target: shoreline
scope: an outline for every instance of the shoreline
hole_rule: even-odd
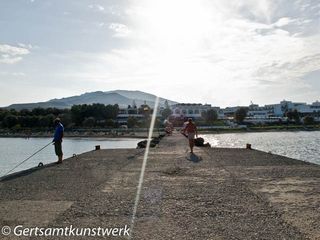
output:
[[[254,133],[277,132],[315,132],[320,131],[320,128],[292,128],[263,128],[259,129],[253,128],[255,129],[249,128],[224,128],[202,129],[198,129],[198,134],[217,134],[240,133]],[[147,131],[119,132],[112,133],[106,132],[97,132],[99,133],[92,132],[80,133],[70,132],[66,131],[64,137],[65,138],[110,138],[114,139],[121,138],[134,138],[143,139],[148,138],[148,133]],[[30,134],[22,133],[12,133],[6,132],[8,133],[0,133],[0,138],[49,138],[53,137],[53,132],[35,132]],[[162,132],[154,132],[153,136],[155,137],[161,134],[166,134]]]
[[[76,134],[72,132],[65,132],[64,134],[64,138],[95,138],[116,139],[126,138],[139,139],[144,139],[148,138],[148,132],[142,132],[128,133],[108,134],[94,133],[80,134]],[[53,137],[53,133],[38,132],[36,133],[29,134],[17,133],[12,133],[0,134],[0,138],[51,138]],[[163,134],[162,132],[158,133],[159,132],[154,132],[152,137],[157,137],[161,134]]]
[[[307,129],[309,130],[303,129],[260,129],[262,130],[256,129],[214,129],[211,130],[199,130],[198,132],[201,134],[219,134],[238,133],[257,133],[276,132],[316,132],[320,131],[320,129]]]
[[[109,136],[93,135],[87,136],[89,135],[71,135],[67,136],[64,136],[64,139],[71,139],[90,138],[95,139],[93,138],[108,139],[145,139],[149,137],[145,136],[130,136],[126,135],[122,136]],[[51,135],[34,135],[30,136],[22,135],[0,135],[0,138],[53,138],[53,136]]]

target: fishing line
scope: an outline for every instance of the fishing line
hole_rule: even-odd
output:
[[[51,144],[53,143],[51,142],[49,143],[40,149],[24,160],[16,165],[16,166],[6,173],[4,176],[8,175],[8,174],[18,167],[31,158],[35,155],[40,152]]]

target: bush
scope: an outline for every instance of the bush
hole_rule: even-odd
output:
[[[93,117],[89,117],[85,119],[82,124],[83,124],[84,127],[94,127],[96,122],[95,118]]]
[[[18,124],[18,118],[16,116],[12,115],[8,115],[4,117],[3,121],[2,125],[3,123],[3,127],[11,128],[17,124]]]
[[[202,117],[203,117],[207,124],[213,124],[213,122],[214,122],[218,119],[218,115],[217,111],[213,109],[211,109],[207,110],[208,111],[202,113]]]
[[[306,116],[303,121],[305,125],[313,125],[315,122],[313,117],[311,116]]]
[[[138,120],[137,119],[133,117],[129,117],[127,121],[127,124],[128,128],[132,128],[136,126],[138,124]]]
[[[235,113],[235,117],[234,115],[236,122],[241,123],[243,123],[244,119],[246,118],[248,109],[243,107],[241,108],[239,108]]]

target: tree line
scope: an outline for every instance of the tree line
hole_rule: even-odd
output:
[[[44,108],[35,108],[31,110],[23,109],[19,111],[12,109],[6,109],[4,108],[0,109],[0,124],[1,128],[17,129],[22,128],[52,128],[54,119],[59,117],[65,126],[70,128],[75,127],[116,127],[116,120],[119,109],[119,107],[117,104],[113,105],[95,104],[90,105],[84,104],[82,105],[75,105],[70,109]]]
[[[6,129],[17,129],[34,128],[45,129],[52,128],[54,119],[59,117],[63,123],[65,127],[69,128],[86,127],[84,128],[101,127],[109,127],[107,128],[119,127],[117,120],[117,116],[119,112],[119,107],[117,104],[113,105],[106,105],[97,103],[91,105],[85,104],[72,106],[71,109],[45,108],[35,108],[31,110],[23,109],[19,111],[11,109],[0,108],[0,127]],[[150,116],[153,110],[147,105],[142,105],[135,111],[133,107],[128,109],[144,115],[143,119],[138,119],[134,117],[129,117],[127,124],[128,128],[139,127],[148,127],[150,123]],[[198,125],[214,125],[218,119],[218,114],[216,110],[210,109],[202,114],[202,120],[197,120]],[[239,123],[243,123],[247,116],[248,108],[239,108],[234,115],[234,120]],[[301,123],[301,115],[298,111],[294,110],[292,111],[288,111],[284,114],[291,121],[293,121],[298,124]],[[163,119],[156,119],[156,126],[161,126],[162,120],[168,118],[172,113],[171,109],[167,105],[161,114]],[[310,116],[304,116],[303,121],[304,124],[314,124],[314,118]]]

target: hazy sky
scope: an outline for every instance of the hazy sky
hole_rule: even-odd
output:
[[[320,99],[320,0],[148,0],[0,0],[0,106],[21,102],[34,102],[75,95],[92,91],[105,91],[118,89],[141,90],[181,102],[195,102],[210,103],[217,106],[247,105],[252,101],[259,104],[274,103],[284,99],[296,101],[312,102]]]

